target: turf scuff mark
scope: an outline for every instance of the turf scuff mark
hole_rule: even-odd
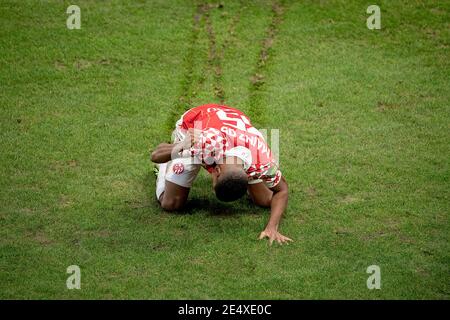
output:
[[[278,30],[283,18],[283,14],[285,13],[285,7],[280,1],[273,1],[271,9],[272,19],[267,29],[265,38],[263,39],[254,72],[250,79],[250,83],[248,105],[248,114],[255,126],[262,127],[266,122],[264,94],[264,88],[266,80],[268,65],[273,59],[273,52],[272,47],[274,43]]]

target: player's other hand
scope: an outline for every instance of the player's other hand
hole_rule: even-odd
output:
[[[260,235],[258,239],[260,240],[266,238],[268,238],[271,246],[274,241],[276,241],[280,244],[284,244],[284,243],[288,244],[288,242],[293,241],[293,240],[285,236],[278,232],[278,230],[274,228],[266,228]]]
[[[198,142],[199,142],[202,134],[202,130],[193,128],[189,128],[188,130],[188,134],[190,139],[191,144],[194,145]]]
[[[200,140],[201,130],[195,130],[191,128],[186,132],[184,140],[180,142],[180,146],[181,145],[183,150],[187,150],[191,148],[193,146]]]

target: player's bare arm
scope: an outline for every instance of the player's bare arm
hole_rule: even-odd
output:
[[[275,241],[281,244],[293,240],[281,234],[278,230],[279,224],[284,212],[286,209],[288,201],[288,184],[283,176],[280,181],[274,188],[270,189],[273,193],[270,202],[270,208],[271,212],[269,220],[264,230],[260,233],[259,240],[268,237],[271,245]]]
[[[284,243],[288,241],[293,241],[278,232],[279,225],[284,212],[286,210],[288,199],[288,185],[284,177],[282,176],[278,185],[273,188],[269,189],[264,183],[260,183],[249,185],[248,191],[253,203],[262,207],[266,207],[271,209],[271,213],[269,221],[263,232],[261,232],[259,239],[268,238],[270,242],[276,241],[279,243]]]
[[[163,163],[167,162],[171,160],[171,156],[173,153],[177,153],[181,151],[182,147],[180,143],[173,144],[165,143],[160,143],[156,148],[151,154],[151,161],[155,163]]]
[[[159,144],[151,154],[151,161],[155,163],[165,163],[176,158],[180,157],[183,150],[188,150],[191,145],[191,139],[186,139],[183,141],[171,144],[167,143],[163,143]]]

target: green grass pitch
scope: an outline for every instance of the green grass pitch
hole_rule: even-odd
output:
[[[208,2],[181,0],[137,1],[0,1],[0,297],[6,299],[113,299],[117,298],[180,299],[449,299],[450,295],[450,186],[450,85],[449,76],[450,4],[444,1],[312,1],[234,1]],[[290,187],[289,207],[280,230],[295,241],[286,247],[256,240],[267,220],[270,211],[252,206],[247,198],[232,204],[222,204],[215,199],[206,173],[200,175],[191,193],[189,205],[183,214],[162,213],[154,197],[155,181],[148,152],[160,142],[169,140],[174,120],[186,109],[196,105],[222,101],[247,113],[258,128],[280,129],[280,165]],[[366,8],[373,3],[381,7],[381,30],[368,30]],[[66,289],[67,266],[78,265],[81,269],[81,290]],[[366,268],[373,264],[381,267],[381,290],[368,290]],[[67,29],[67,8],[72,3],[81,8],[81,30]]]

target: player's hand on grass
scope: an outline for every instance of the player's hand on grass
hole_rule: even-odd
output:
[[[278,230],[274,228],[266,228],[260,235],[258,239],[260,240],[266,238],[268,238],[271,246],[274,241],[276,241],[280,244],[287,244],[291,241],[294,241],[278,232]]]

